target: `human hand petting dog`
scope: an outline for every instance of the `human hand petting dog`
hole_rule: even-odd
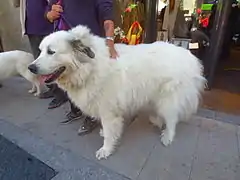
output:
[[[115,59],[117,59],[118,55],[119,56],[114,46],[114,22],[111,20],[105,20],[104,23],[104,27],[106,39],[106,45],[108,46],[110,55],[110,58]]]
[[[60,14],[64,11],[63,10],[62,6],[57,3],[57,4],[52,5],[51,12],[50,10],[47,14],[47,19],[51,22],[52,22],[57,19],[60,18]]]
[[[110,40],[106,40],[106,43],[109,48],[110,58],[115,59],[117,59],[119,56],[114,46],[114,41]]]

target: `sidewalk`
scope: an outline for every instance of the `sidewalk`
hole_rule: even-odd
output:
[[[48,100],[41,100],[34,97],[27,92],[31,85],[21,78],[14,78],[3,83],[3,88],[0,89],[0,134],[12,141],[57,171],[58,173],[52,180],[65,180],[72,179],[80,180],[84,179],[91,180],[99,179],[104,180],[119,180],[123,179],[142,180],[240,180],[240,127],[236,125],[210,119],[210,117],[201,113],[205,118],[197,116],[191,122],[178,124],[176,138],[172,145],[166,148],[162,146],[159,138],[160,132],[146,121],[142,121],[143,117],[136,120],[126,129],[120,146],[113,156],[106,160],[97,161],[95,157],[95,151],[101,147],[102,143],[102,139],[99,135],[99,129],[88,135],[81,137],[76,134],[81,122],[77,121],[67,125],[60,124],[68,110],[68,104],[61,108],[50,110],[47,109]],[[235,117],[235,121],[240,120],[240,117]]]

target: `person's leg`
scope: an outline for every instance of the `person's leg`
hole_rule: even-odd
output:
[[[75,120],[81,119],[86,117],[82,111],[71,102],[71,100],[69,100],[70,108],[71,109],[70,112],[66,114],[66,116],[67,120],[61,122],[61,123],[66,124],[67,124]]]
[[[39,46],[41,42],[44,37],[45,36],[35,35],[28,35],[29,40],[33,55],[35,59],[39,56],[40,52]]]
[[[53,88],[52,92],[54,97],[54,98],[49,104],[48,110],[49,109],[51,109],[59,107],[63,104],[68,101],[68,97],[66,92],[60,88],[59,88],[57,84],[52,84]]]
[[[82,125],[79,129],[78,131],[78,135],[81,135],[79,136],[85,135],[92,132],[98,125],[100,121],[97,118],[89,116],[86,116],[84,121]]]
[[[70,105],[71,109],[71,110],[66,116],[67,118],[68,119],[62,122],[63,124],[67,124],[75,120],[82,119],[84,119],[84,121],[82,125],[78,131],[79,136],[80,135],[84,135],[87,134],[91,132],[97,127],[98,123],[98,119],[84,114],[81,109],[80,109],[76,106],[69,100]]]

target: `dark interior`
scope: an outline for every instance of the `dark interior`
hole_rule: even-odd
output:
[[[240,36],[239,38],[240,30],[240,9],[232,7],[230,14],[227,20],[227,25],[226,30],[224,34],[224,40],[222,48],[220,50],[220,56],[216,65],[216,70],[215,72],[212,86],[211,91],[207,91],[204,98],[204,107],[210,108],[215,110],[238,115],[240,114]],[[207,58],[204,60],[208,60]]]

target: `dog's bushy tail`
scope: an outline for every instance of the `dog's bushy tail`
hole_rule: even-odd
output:
[[[179,104],[181,105],[181,109],[179,112],[179,116],[180,120],[185,121],[189,120],[192,116],[193,114],[197,113],[200,103],[202,99],[202,95],[206,84],[206,79],[202,76],[198,76],[200,77],[194,77],[191,82],[191,83],[186,86],[181,90],[179,90],[180,95],[179,100]]]
[[[171,82],[167,83],[164,87],[164,93],[162,93],[166,95],[165,99],[164,96],[160,101],[160,105],[159,110],[161,114],[166,114],[164,113],[168,112],[176,113],[176,116],[178,116],[178,120],[185,121],[189,120],[192,116],[194,114],[197,112],[199,106],[206,82],[206,79],[202,76],[201,75],[191,79],[187,79],[189,80],[184,82]]]

